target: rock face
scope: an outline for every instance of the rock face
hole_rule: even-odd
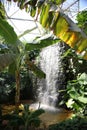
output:
[[[44,71],[46,74],[46,78],[44,79],[37,79],[36,84],[37,88],[36,89],[36,96],[37,100],[43,104],[52,106],[56,107],[57,106],[61,96],[58,91],[61,89],[62,89],[66,86],[64,85],[65,79],[64,71],[63,66],[63,65],[61,57],[62,53],[63,55],[64,49],[63,43],[59,43],[45,48],[43,49],[42,50],[39,57],[39,66],[43,72]]]

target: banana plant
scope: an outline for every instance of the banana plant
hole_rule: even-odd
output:
[[[7,129],[9,126],[14,129],[15,126],[17,130],[19,128],[20,130],[20,127],[23,127],[24,130],[28,130],[29,128],[32,129],[32,125],[34,127],[39,127],[41,122],[40,118],[38,117],[45,112],[43,109],[39,109],[34,111],[32,111],[29,109],[29,105],[27,104],[24,105],[20,104],[22,105],[18,107],[22,107],[19,112],[15,112],[15,111],[11,114],[7,114],[2,116],[2,119],[5,120],[9,120],[8,124],[7,125]]]
[[[54,35],[56,35],[58,37],[72,48],[73,48],[77,51],[76,52],[81,54],[84,59],[87,59],[87,37],[85,33],[83,33],[81,29],[66,15],[60,10],[59,11],[54,9],[50,3],[45,3],[41,11],[40,18],[40,22],[43,27],[52,31],[53,31]]]
[[[53,31],[54,34],[63,41],[71,47],[75,49],[76,51],[82,55],[84,59],[87,59],[87,37],[82,31],[80,28],[78,28],[74,22],[60,10],[57,10],[52,7],[52,1],[54,4],[54,0],[49,0],[48,4],[47,1],[43,0],[42,4],[40,6],[39,4],[41,3],[37,3],[42,1],[42,0],[39,1],[35,0],[36,1],[31,0],[27,1],[27,4],[24,0],[22,1],[16,0],[16,3],[17,1],[20,8],[23,7],[23,8],[27,6],[28,4],[32,6],[32,7],[36,7],[36,4],[39,10],[40,18],[40,24],[46,29]],[[18,39],[18,37],[11,26],[8,24],[6,20],[0,19],[0,34],[5,40],[8,45],[11,49],[10,48],[12,58],[10,57],[12,59],[9,67],[9,70],[14,72],[15,69],[17,71],[15,71],[17,86],[20,86],[20,82],[17,81],[20,81],[20,74],[19,72],[22,59],[26,51],[30,51],[36,48],[36,49],[40,49],[49,45],[56,43],[56,42],[53,43],[54,38],[49,44],[49,42],[43,43],[43,40],[41,40],[41,42],[34,44],[27,44],[24,46],[22,42]],[[31,61],[27,62],[26,60],[26,62],[31,69],[32,71],[33,69],[34,73],[37,68],[37,67],[31,63]],[[63,3],[64,1],[60,0],[56,0],[55,2],[56,6],[55,4],[56,7]],[[17,92],[16,95],[18,95],[20,91],[15,91]],[[18,101],[19,103],[19,98],[16,96]],[[43,78],[45,74],[43,72]],[[35,72],[37,73],[39,72],[37,71]],[[44,40],[47,41],[47,39]],[[4,65],[5,67],[7,66],[5,65]],[[16,87],[19,88],[21,87]],[[3,66],[2,68],[4,68]],[[32,66],[34,67],[31,67]]]
[[[9,49],[4,48],[4,53],[0,53],[0,70],[2,70],[6,67],[8,66],[8,68],[9,72],[13,73],[15,75],[16,83],[16,90],[15,103],[18,104],[20,99],[20,74],[22,62],[25,56],[25,62],[28,66],[30,70],[34,72],[39,78],[45,78],[45,76],[46,76],[44,72],[39,69],[36,65],[31,62],[33,61],[29,61],[28,54],[29,51],[36,49],[43,49],[41,48],[46,47],[52,44],[58,43],[59,39],[53,40],[55,39],[50,39],[49,37],[46,39],[39,41],[37,42],[39,43],[33,44],[34,43],[30,44],[28,43],[24,44],[20,41],[18,37],[13,28],[5,19],[0,18],[0,35],[4,40],[3,42],[7,44],[2,44],[1,49],[2,50],[3,50],[3,46],[7,45],[7,48]]]
[[[20,9],[24,9],[25,7],[26,11],[30,11],[30,14],[33,16],[35,16],[37,7],[39,8],[44,5],[43,4],[43,3],[48,2],[50,2],[59,6],[60,5],[67,0],[7,0],[7,1],[11,2],[15,1],[13,2],[17,2],[17,4]]]

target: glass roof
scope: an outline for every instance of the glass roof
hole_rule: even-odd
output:
[[[11,3],[11,4],[9,7],[6,3],[6,10],[8,21],[14,28],[14,29],[19,37],[24,32],[27,34],[23,36],[19,39],[24,41],[26,42],[29,42],[33,40],[34,38],[35,40],[35,37],[43,35],[44,31],[40,25],[38,21],[37,23],[34,18],[30,17],[29,13],[28,13],[24,10],[20,10],[15,3]],[[67,15],[69,15],[70,18],[74,20],[76,15],[80,9],[80,5],[79,0],[67,0],[61,7]],[[29,32],[30,33],[27,33],[25,32]],[[29,31],[30,29],[30,32]]]

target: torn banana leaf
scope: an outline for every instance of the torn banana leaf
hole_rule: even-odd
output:
[[[50,11],[50,7],[48,11],[47,9],[47,15],[45,11],[46,11],[46,8],[48,8],[48,5],[44,5],[46,6],[43,9],[43,13],[41,13],[40,19],[40,23],[43,24],[41,25],[47,29],[49,28],[49,30],[52,30],[54,34],[55,35],[67,44],[72,48],[74,48],[76,51],[77,52],[81,54],[82,54],[83,58],[86,59],[87,59],[87,37],[85,33],[83,33],[81,29],[66,15],[60,10],[61,11],[56,11],[54,10]],[[49,21],[48,23],[49,19],[49,16],[50,12],[54,14],[53,18],[52,16],[53,20],[52,18],[50,24],[48,27]]]

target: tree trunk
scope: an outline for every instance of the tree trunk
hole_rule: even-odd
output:
[[[20,101],[20,74],[19,70],[16,70],[15,74],[16,82],[16,89],[15,102],[16,105],[19,105]]]

